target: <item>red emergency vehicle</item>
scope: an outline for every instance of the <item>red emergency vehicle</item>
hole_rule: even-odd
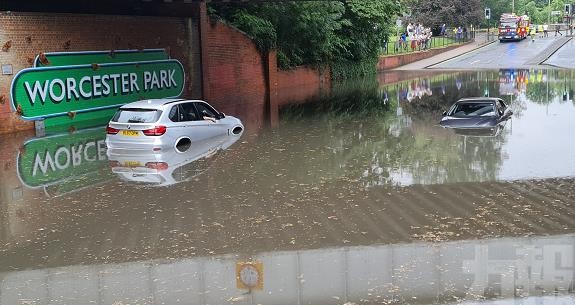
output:
[[[529,17],[525,15],[523,16],[518,16],[514,14],[508,14],[506,13],[501,16],[499,24],[499,33],[498,37],[501,42],[509,40],[514,41],[521,40],[525,38],[529,35],[530,21]]]

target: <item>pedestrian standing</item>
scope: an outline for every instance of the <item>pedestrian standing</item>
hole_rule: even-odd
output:
[[[401,41],[400,45],[403,50],[406,50],[407,48],[407,36],[405,32],[403,32],[401,36]]]
[[[548,37],[548,26],[549,28],[548,24],[544,24],[543,27],[543,29],[544,37]]]
[[[560,32],[560,26],[558,23],[555,27],[555,35],[556,37],[558,33],[559,34],[562,36],[564,35]]]

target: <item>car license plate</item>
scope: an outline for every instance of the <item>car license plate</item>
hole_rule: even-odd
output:
[[[140,167],[141,165],[141,163],[137,161],[127,161],[123,162],[123,164],[125,167]]]
[[[122,133],[123,136],[139,136],[139,131],[135,130],[123,130]]]

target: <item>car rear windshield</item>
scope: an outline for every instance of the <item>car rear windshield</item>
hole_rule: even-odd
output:
[[[462,103],[456,104],[452,110],[449,115],[459,117],[487,116],[495,116],[494,105],[492,102],[478,102],[476,103]]]
[[[153,123],[157,121],[161,115],[162,111],[154,109],[148,109],[131,108],[127,109],[119,109],[116,113],[112,119],[113,122],[124,123]]]

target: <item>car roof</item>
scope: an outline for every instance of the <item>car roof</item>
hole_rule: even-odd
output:
[[[483,102],[495,102],[499,100],[500,100],[500,98],[488,97],[470,97],[468,98],[462,98],[457,101],[457,103],[464,103]]]
[[[126,104],[120,107],[121,109],[132,108],[158,109],[162,109],[166,104],[169,104],[183,102],[205,102],[201,100],[189,100],[173,98],[169,99],[165,98],[163,99],[150,99],[142,100]]]

